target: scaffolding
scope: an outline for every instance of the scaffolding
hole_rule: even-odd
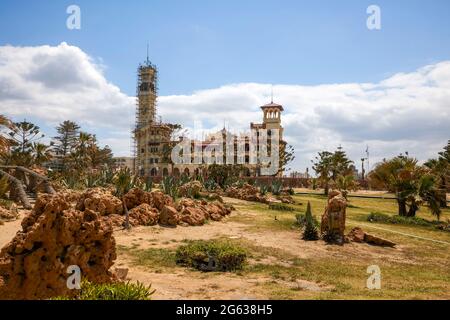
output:
[[[135,159],[135,172],[138,173],[141,163],[141,152],[137,149],[141,148],[139,141],[139,137],[140,131],[148,125],[156,122],[156,109],[158,89],[158,72],[156,66],[151,63],[148,58],[144,63],[139,65],[137,72],[136,100],[135,119],[135,123],[132,132],[132,155]]]

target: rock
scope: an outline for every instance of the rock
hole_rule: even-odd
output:
[[[75,265],[80,267],[83,278],[96,283],[102,283],[116,281],[115,277],[109,270],[116,258],[115,243],[110,224],[105,222],[98,213],[88,209],[84,212],[72,209],[69,203],[63,194],[41,195],[37,200],[33,211],[22,221],[22,231],[18,232],[11,242],[0,251],[0,299],[45,299],[57,296],[71,296],[77,292],[67,289],[67,267]]]
[[[373,245],[387,247],[394,247],[397,245],[396,244],[388,240],[369,234],[365,233],[361,228],[357,227],[354,227],[347,236],[348,240],[355,242],[361,243],[364,242]]]
[[[18,213],[12,210],[9,210],[5,208],[1,207],[0,208],[0,220],[6,221],[10,221],[17,220],[18,218]]]
[[[346,209],[347,203],[345,199],[339,191],[330,191],[328,198],[327,206],[321,220],[321,232],[324,236],[324,239],[329,242],[335,242],[339,244],[343,244],[345,239],[344,234],[345,229],[346,213]]]
[[[174,207],[174,203],[173,198],[159,191],[155,191],[151,193],[153,198],[153,206],[157,208],[157,209],[161,211],[166,206]]]
[[[180,217],[177,211],[174,207],[166,205],[162,209],[160,213],[159,219],[159,223],[162,225],[169,226],[176,226],[180,220]]]
[[[203,187],[203,185],[198,181],[191,181],[181,186],[178,190],[178,194],[180,197],[197,198],[198,198]]]
[[[122,214],[123,212],[123,206],[121,200],[116,197],[112,195],[110,191],[105,189],[99,188],[88,189],[85,193],[83,193],[76,206],[76,210],[84,211],[88,209],[97,212],[101,215]]]
[[[152,207],[149,204],[145,203],[134,208],[129,211],[129,218],[131,226],[148,226],[157,225],[159,218],[159,213],[157,209]]]
[[[153,200],[153,196],[151,192],[147,192],[141,189],[137,188],[134,188],[128,192],[124,197],[124,200],[126,204],[128,210],[132,209],[142,204],[147,204],[151,206],[153,206],[154,205]]]
[[[210,218],[215,221],[219,221],[225,216],[231,213],[231,210],[223,205],[222,203],[218,202],[213,202],[215,203],[211,203],[206,206],[206,209],[209,214]]]
[[[387,247],[395,247],[396,245],[396,244],[388,240],[366,233],[364,239],[365,242],[373,245]]]
[[[128,268],[120,268],[116,267],[114,270],[114,275],[120,280],[124,281],[128,278],[127,277],[129,270]]]
[[[184,208],[180,215],[180,221],[184,222],[191,226],[200,226],[204,224],[207,220],[207,214],[203,209],[196,207],[188,207]]]
[[[348,240],[354,242],[360,243],[364,242],[365,233],[361,228],[357,227],[354,227],[347,236]]]
[[[286,204],[295,204],[295,202],[293,198],[289,195],[279,195],[281,196],[277,196],[277,199],[283,203]]]

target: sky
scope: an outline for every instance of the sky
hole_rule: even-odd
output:
[[[282,117],[286,140],[296,149],[296,160],[290,167],[303,172],[317,152],[326,149],[331,151],[341,144],[358,166],[368,144],[370,149],[371,164],[406,151],[422,161],[436,155],[450,138],[450,21],[450,2],[446,0],[398,0],[394,1],[364,0],[272,1],[266,0],[225,1],[197,0],[107,1],[1,0],[0,5],[0,111],[17,121],[25,118],[38,124],[49,137],[53,136],[55,124],[67,119],[76,120],[86,130],[97,134],[101,143],[110,145],[116,155],[129,155],[131,147],[130,130],[134,121],[134,101],[137,65],[145,60],[148,42],[150,60],[159,68],[159,88],[158,111],[164,121],[177,122],[190,129],[195,119],[201,121],[206,129],[215,130],[226,125],[238,131],[248,128],[249,122],[260,122],[262,117],[259,106],[268,102],[273,88],[275,102],[283,104],[285,111]],[[78,5],[81,10],[81,30],[69,30],[66,25],[68,5]],[[369,15],[366,11],[369,5],[377,5],[381,11],[381,30],[368,30],[366,23]]]

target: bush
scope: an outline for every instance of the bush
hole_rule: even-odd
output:
[[[273,203],[268,205],[270,210],[285,211],[295,211],[295,208],[292,207],[288,205],[281,203]]]
[[[104,284],[97,284],[86,281],[81,284],[81,289],[78,295],[72,299],[64,297],[58,297],[53,300],[150,300],[152,295],[156,290],[151,291],[151,286],[146,287],[146,286],[139,282],[135,283],[123,282]]]
[[[297,214],[296,215],[296,225],[302,228],[306,226],[306,223],[307,219],[305,214],[299,213]],[[313,222],[316,227],[320,227],[320,224],[318,220],[313,216],[312,217]]]
[[[303,229],[303,232],[302,239],[308,241],[314,241],[319,239],[319,236],[316,224],[313,216],[312,215],[310,202],[308,202],[307,209],[305,215],[305,225]]]
[[[244,263],[247,257],[246,251],[240,247],[233,244],[227,241],[192,241],[186,245],[178,247],[176,254],[176,263],[179,264],[192,267],[202,271],[232,271],[242,269]]]
[[[415,217],[406,217],[395,215],[396,216],[391,216],[378,212],[371,212],[367,218],[367,221],[372,222],[377,222],[394,224],[415,225],[426,226],[430,226],[434,225],[434,223],[421,218]]]

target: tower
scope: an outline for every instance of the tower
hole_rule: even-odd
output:
[[[263,112],[263,127],[268,130],[277,129],[279,130],[279,134],[280,140],[282,140],[283,134],[283,128],[281,125],[281,114],[284,110],[282,105],[277,104],[272,101],[270,101],[272,102],[261,107],[261,108]]]
[[[140,65],[138,69],[137,100],[137,126],[138,128],[146,125],[155,121],[156,113],[157,84],[157,71],[156,66],[152,65],[147,57],[146,63]]]

